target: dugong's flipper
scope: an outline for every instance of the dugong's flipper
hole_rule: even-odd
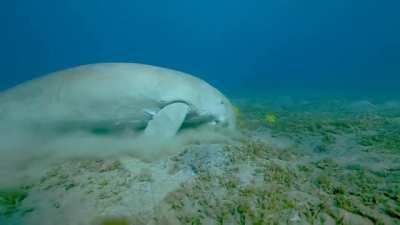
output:
[[[153,119],[149,121],[147,126],[144,131],[145,136],[153,136],[159,138],[169,138],[174,136],[177,132],[181,126],[186,116],[190,109],[188,105],[184,103],[176,102],[178,103],[173,103],[168,105],[163,108],[153,116]]]

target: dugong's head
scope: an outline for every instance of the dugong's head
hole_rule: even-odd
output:
[[[218,126],[223,127],[234,130],[236,126],[236,120],[234,110],[232,105],[230,101],[219,91],[210,85],[203,81],[198,89],[195,95],[195,99],[193,107],[195,110],[195,112],[187,118],[189,122],[194,122],[200,120],[199,122],[206,122]]]
[[[219,93],[215,98],[205,103],[205,106],[207,109],[212,118],[212,123],[215,123],[216,125],[226,127],[230,129],[235,129],[236,121],[236,120],[232,104],[230,102],[226,97]]]
[[[169,104],[175,102],[182,102],[188,104],[190,108],[190,112],[186,116],[184,123],[185,126],[199,125],[204,124],[213,124],[219,127],[223,127],[231,129],[235,129],[236,118],[233,107],[229,100],[219,91],[205,81],[195,76],[185,73],[168,69],[156,70],[163,75],[158,77],[163,82],[157,81],[158,87],[168,87],[168,89],[158,88],[158,95],[163,100],[161,101]]]

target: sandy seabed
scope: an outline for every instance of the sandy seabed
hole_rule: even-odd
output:
[[[228,140],[197,141],[186,145],[181,152],[155,161],[144,161],[129,156],[98,158],[78,157],[47,166],[39,177],[14,188],[0,188],[0,225],[26,225],[59,225],[176,224],[346,224],[350,225],[387,224],[400,224],[400,101],[388,98],[374,99],[344,97],[340,98],[297,98],[281,97],[233,99],[236,109],[239,134]]]

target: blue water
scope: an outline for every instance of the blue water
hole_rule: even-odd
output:
[[[1,70],[0,91],[16,84],[50,72],[78,65],[97,62],[138,62],[172,68],[197,75],[226,92],[237,93],[249,91],[265,92],[271,90],[287,91],[296,89],[309,91],[317,90],[334,91],[377,90],[391,90],[395,92],[400,85],[400,16],[398,12],[400,2],[395,0],[380,1],[376,0],[297,1],[293,0],[265,1],[250,0],[246,1],[231,0],[227,1],[179,1],[175,0],[163,1],[148,0],[144,1],[124,0],[115,1],[97,0],[66,0],[62,1],[44,0],[35,1],[25,0],[2,1],[0,9],[0,66]]]
[[[54,98],[28,97],[40,92],[31,87],[1,99],[0,117],[0,225],[79,224],[136,224],[137,220],[151,224],[180,224],[269,224],[334,224],[400,224],[400,0],[394,0],[187,0],[2,0],[0,4],[0,98],[3,90],[48,73],[84,64],[104,62],[135,62],[170,68],[195,75],[207,81],[228,96],[234,106],[231,122],[236,118],[237,131],[218,132],[182,125],[176,140],[148,139],[140,140],[130,121],[120,126],[118,117],[131,107],[115,104],[110,108],[95,101],[83,104],[67,96],[64,104],[61,90]],[[172,121],[159,123],[161,130],[181,122],[162,110],[159,117]],[[118,118],[107,121],[109,111]],[[183,103],[178,98],[172,103]],[[52,99],[48,103],[41,99]]]

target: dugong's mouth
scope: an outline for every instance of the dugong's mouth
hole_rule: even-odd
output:
[[[183,125],[186,126],[196,126],[202,124],[210,123],[211,122],[216,121],[215,117],[211,115],[199,115],[195,113],[190,113],[192,114],[188,114],[185,120]]]
[[[225,117],[217,117],[213,115],[207,114],[209,115],[188,115],[183,124],[182,127],[183,128],[195,127],[207,124],[208,125],[213,125],[224,128],[230,128],[232,125],[229,120]]]

